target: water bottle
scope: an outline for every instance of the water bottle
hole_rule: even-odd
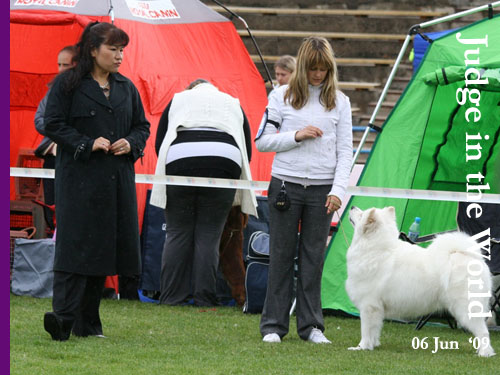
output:
[[[420,231],[420,221],[421,221],[420,217],[416,217],[414,222],[411,225],[408,232],[408,237],[411,241],[416,242],[417,238],[419,237]]]

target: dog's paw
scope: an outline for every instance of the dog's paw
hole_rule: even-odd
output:
[[[480,348],[477,352],[478,356],[481,357],[491,357],[496,355],[496,354],[491,346],[488,346],[484,348]]]
[[[362,349],[359,345],[355,347],[349,347],[348,350],[355,351],[363,350],[363,347]]]
[[[353,351],[368,350],[373,350],[373,348],[370,348],[364,347],[360,345],[359,345],[355,347],[350,347],[347,349]]]

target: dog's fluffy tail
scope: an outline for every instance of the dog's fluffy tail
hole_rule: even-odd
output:
[[[447,290],[453,286],[458,287],[462,290],[477,293],[491,290],[491,278],[489,269],[480,250],[481,246],[467,234],[460,232],[455,232],[442,235],[437,237],[427,250],[435,252],[444,258],[449,258],[445,260],[451,266],[441,274],[441,279]],[[474,278],[481,278],[483,286],[476,285],[468,286],[468,278],[471,274],[472,270],[474,271]],[[487,298],[481,302],[487,305]]]
[[[458,253],[478,259],[484,260],[484,258],[481,254],[479,244],[467,234],[462,232],[456,232],[452,233],[449,233],[438,236],[433,242],[431,246],[436,251],[447,251],[450,255],[454,253]]]

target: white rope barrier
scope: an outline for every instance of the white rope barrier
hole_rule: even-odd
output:
[[[476,192],[470,193],[446,191],[407,189],[387,188],[356,186],[350,186],[346,189],[348,194],[358,196],[364,196],[424,200],[489,203],[500,204],[500,194],[479,194]],[[136,174],[136,183],[158,184],[173,185],[223,188],[244,189],[266,191],[270,182],[264,181],[234,180],[228,179],[195,177],[173,176],[161,176],[145,174]],[[10,170],[10,177],[54,178],[54,169],[28,168],[16,168],[12,167]]]
[[[354,186],[349,186],[347,192],[352,195],[361,196],[396,198],[424,200],[450,201],[461,202],[466,202],[493,203],[500,204],[500,194],[483,194],[479,196],[477,193],[469,194],[462,192],[428,190],[407,189],[385,188]]]

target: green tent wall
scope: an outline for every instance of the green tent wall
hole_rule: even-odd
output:
[[[489,184],[489,189],[482,189],[483,193],[500,193],[500,16],[479,21],[435,40],[429,47],[417,71],[383,126],[383,131],[379,134],[357,186],[434,190],[467,192],[466,175],[480,173],[485,177],[480,183],[477,179],[470,179],[469,184],[477,186]],[[421,217],[421,236],[456,229],[457,202],[368,197],[354,196],[350,201],[341,219],[338,230],[330,242],[325,260],[322,282],[322,305],[324,309],[340,310],[355,315],[359,312],[349,299],[345,290],[345,281],[347,277],[346,252],[354,231],[347,216],[352,205],[362,208],[395,206],[400,230],[406,232],[416,216]],[[465,51],[479,48],[479,54],[470,54],[469,59],[474,60],[479,56],[479,63],[467,67],[481,68],[489,77],[488,84],[465,85]],[[466,152],[469,156],[478,154],[478,149],[466,151],[466,134],[473,135],[481,134],[482,140],[469,141],[469,145],[481,144],[481,158],[466,162]],[[478,107],[466,94],[465,103],[458,89],[479,89],[480,98]],[[465,120],[465,111],[473,106],[480,110],[481,118],[477,123],[472,122],[473,113],[469,114],[470,123]],[[487,44],[463,44],[458,41],[457,34],[460,40],[487,38]],[[469,80],[478,77],[468,74]],[[443,68],[448,81],[443,78]]]

